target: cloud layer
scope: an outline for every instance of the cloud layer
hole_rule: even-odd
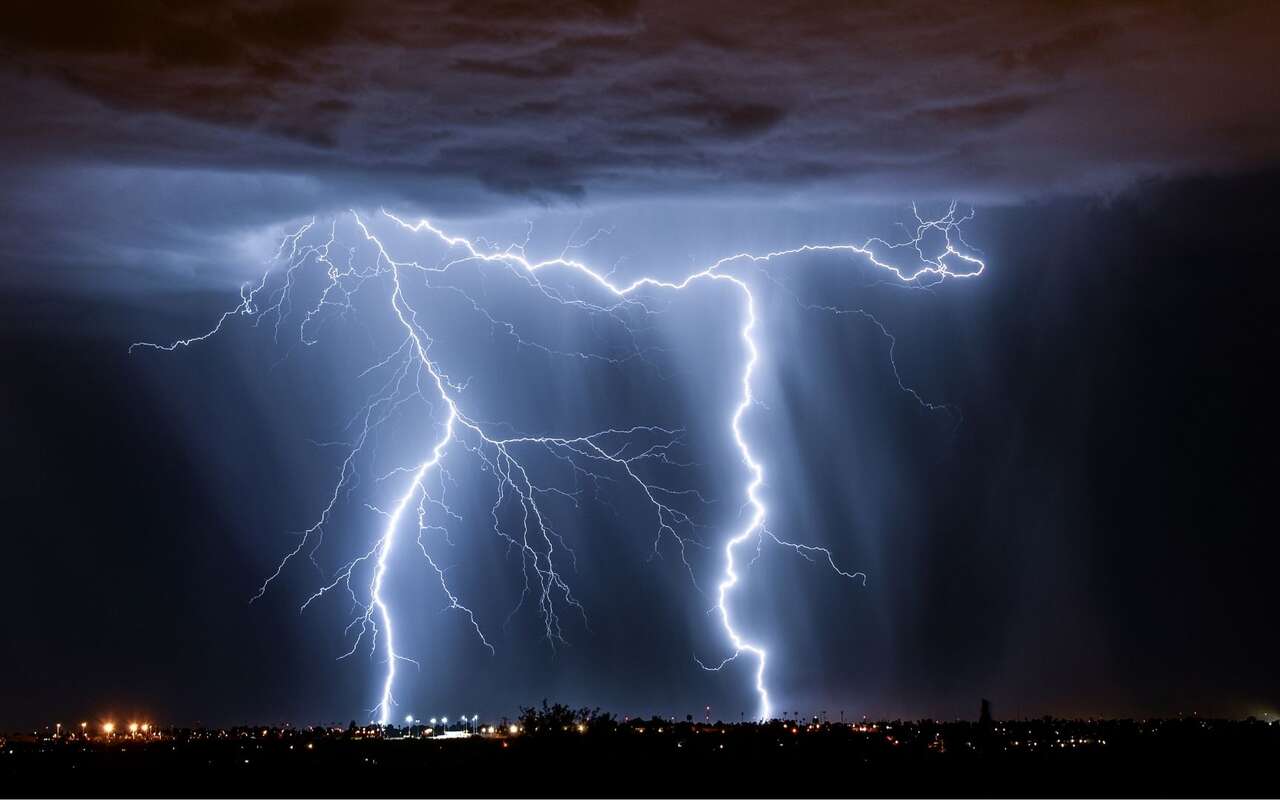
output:
[[[781,2],[749,10],[735,3],[604,2],[335,3],[142,3],[86,5],[70,12],[45,2],[9,10],[0,35],[6,67],[0,76],[13,108],[0,122],[0,140],[30,168],[85,163],[302,175],[369,197],[390,195],[431,203],[573,202],[702,195],[767,200],[800,194],[883,201],[950,195],[999,203],[1052,194],[1114,190],[1146,176],[1237,170],[1274,163],[1280,151],[1280,81],[1276,81],[1271,33],[1280,22],[1275,4],[1133,3],[861,3]]]

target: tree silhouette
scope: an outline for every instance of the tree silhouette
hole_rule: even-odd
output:
[[[618,724],[613,714],[601,711],[598,707],[593,709],[585,707],[576,710],[562,703],[551,704],[544,697],[540,709],[535,707],[521,707],[518,719],[523,734],[542,737],[547,736],[579,735],[585,733],[595,734],[615,730]]]

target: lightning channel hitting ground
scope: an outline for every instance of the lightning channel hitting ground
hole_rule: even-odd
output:
[[[756,297],[743,268],[750,267],[790,294],[768,270],[772,264],[808,254],[828,253],[860,259],[900,286],[931,287],[949,278],[973,278],[984,272],[984,262],[964,240],[960,228],[973,214],[959,215],[953,203],[941,217],[924,218],[914,208],[915,228],[900,242],[871,238],[860,244],[810,244],[759,254],[740,251],[672,280],[644,276],[626,284],[613,281],[614,270],[601,270],[569,256],[605,232],[568,245],[554,258],[533,261],[526,254],[528,241],[503,248],[450,234],[426,219],[411,222],[382,210],[386,223],[407,234],[430,237],[449,254],[433,265],[395,259],[359,212],[349,212],[358,236],[374,255],[367,263],[357,258],[358,248],[339,244],[337,218],[320,227],[312,219],[284,238],[260,281],[242,286],[240,301],[203,334],[165,344],[139,342],[129,347],[172,351],[207,341],[239,316],[273,324],[276,339],[287,320],[297,319],[299,342],[314,345],[326,319],[355,313],[355,296],[368,284],[385,290],[384,307],[402,335],[399,346],[362,374],[386,376],[348,426],[354,433],[326,506],[257,590],[256,601],[304,551],[313,562],[340,503],[360,479],[359,461],[377,431],[410,403],[432,409],[437,432],[420,460],[378,476],[376,481],[404,481],[389,509],[366,504],[383,522],[371,548],[348,561],[302,603],[302,609],[333,591],[346,593],[355,612],[346,632],[356,637],[345,659],[366,643],[371,653],[384,652],[386,667],[373,717],[384,725],[391,721],[398,664],[413,661],[395,648],[397,624],[385,591],[393,550],[407,515],[416,515],[417,545],[453,609],[464,616],[484,647],[495,650],[472,611],[460,599],[423,540],[430,533],[449,536],[449,525],[462,519],[449,504],[449,487],[459,485],[445,462],[452,448],[473,456],[495,482],[490,529],[519,557],[524,584],[513,615],[528,601],[535,603],[549,643],[564,642],[560,616],[569,608],[586,622],[586,614],[561,572],[561,562],[577,558],[555,528],[545,506],[549,497],[578,504],[579,493],[537,479],[533,454],[550,456],[598,494],[603,483],[624,482],[639,491],[653,516],[655,554],[664,538],[675,543],[692,580],[698,584],[686,548],[702,546],[693,533],[700,525],[681,503],[706,501],[696,489],[669,487],[646,475],[645,464],[688,467],[673,455],[684,438],[682,429],[651,425],[610,428],[571,436],[508,434],[509,427],[474,418],[463,407],[465,384],[452,380],[432,353],[430,326],[405,291],[406,281],[456,294],[495,330],[544,355],[622,364],[648,355],[638,342],[630,319],[652,314],[647,298],[704,282],[724,286],[740,298],[742,359],[739,394],[725,421],[748,479],[743,491],[745,518],[722,544],[722,571],[714,590],[714,606],[728,643],[728,656],[702,668],[715,671],[744,656],[755,660],[754,682],[760,719],[773,717],[766,681],[768,650],[740,633],[729,602],[739,581],[741,547],[754,539],[757,554],[766,539],[813,561],[823,561],[840,577],[866,582],[865,574],[841,569],[829,549],[786,540],[771,531],[762,492],[766,468],[743,432],[743,420],[754,405],[753,379],[760,356]],[[479,298],[443,278],[467,264],[505,269],[549,302],[609,320],[629,337],[630,347],[622,354],[562,351],[522,335],[515,324],[493,315]],[[889,343],[889,360],[900,389],[929,411],[942,409],[903,383],[894,358],[895,338],[867,310],[805,303],[791,293],[800,308],[834,314],[855,314],[870,320]],[[605,300],[596,302],[563,292],[540,276],[550,270],[574,272],[587,279]],[[323,271],[317,301],[299,311],[293,307],[298,284],[308,269]],[[503,524],[504,509],[513,506],[519,519],[516,525]]]

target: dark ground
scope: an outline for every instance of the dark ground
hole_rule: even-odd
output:
[[[1274,764],[1280,752],[1280,728],[1275,723],[1186,720],[1158,722],[1073,722],[1054,720],[995,724],[988,731],[972,723],[890,723],[873,731],[834,725],[792,732],[789,727],[666,725],[661,733],[645,722],[568,735],[456,740],[351,738],[347,735],[298,731],[245,732],[220,738],[89,745],[10,740],[0,770],[2,794],[150,796],[172,795],[602,796],[1263,796],[1276,791]],[[1028,735],[1037,738],[1040,752],[1024,752]]]

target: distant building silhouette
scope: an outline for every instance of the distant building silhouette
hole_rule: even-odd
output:
[[[990,701],[982,697],[977,736],[978,744],[978,751],[985,755],[994,751],[994,725],[992,717]]]

